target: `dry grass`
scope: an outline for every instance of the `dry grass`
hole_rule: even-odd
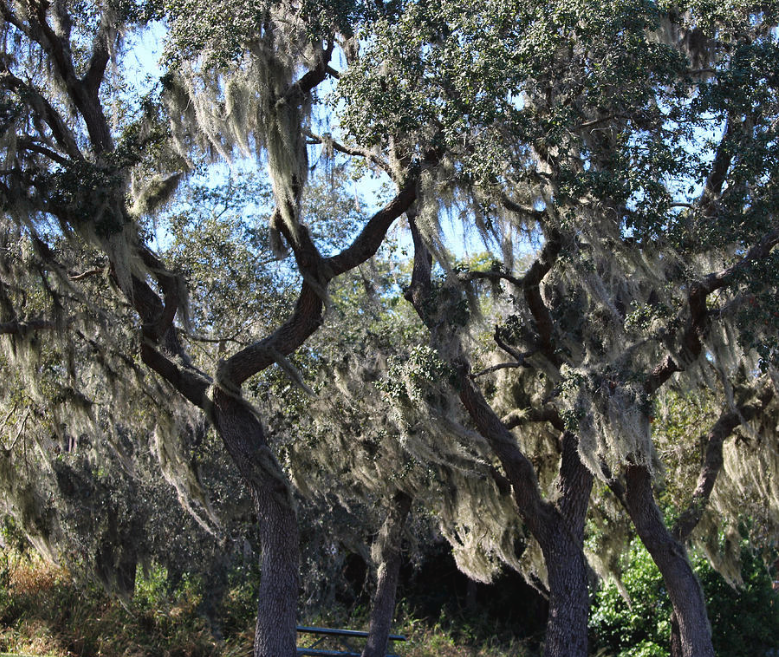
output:
[[[44,657],[223,657],[223,652],[213,639],[205,623],[196,612],[198,599],[186,592],[171,599],[152,600],[148,597],[124,602],[108,596],[99,588],[74,584],[67,572],[36,557],[4,556],[0,569],[3,587],[0,596],[0,651]]]

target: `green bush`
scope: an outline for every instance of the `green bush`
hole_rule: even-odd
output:
[[[589,621],[593,646],[607,654],[622,657],[646,657],[669,654],[670,623],[671,605],[664,589],[662,578],[650,556],[638,540],[633,540],[627,557],[622,579],[631,600],[630,605],[624,600],[614,582],[607,582],[598,592],[591,610]]]
[[[650,556],[640,542],[635,538],[626,559],[623,582],[631,600],[630,606],[621,596],[614,582],[605,583],[596,595],[591,611],[589,623],[594,653],[619,657],[661,657],[669,654],[671,605],[660,574]],[[703,588],[713,632],[713,643],[717,657],[760,657],[777,654],[778,616],[778,597],[766,568],[758,555],[746,547],[742,551],[742,574],[745,586],[737,590],[731,588],[703,557],[693,554],[692,562]]]
[[[745,585],[736,591],[712,570],[703,558],[694,559],[694,565],[704,587],[716,654],[723,657],[761,657],[778,656],[778,593],[773,587],[771,577],[764,563],[756,553],[746,548],[742,552],[742,575]]]

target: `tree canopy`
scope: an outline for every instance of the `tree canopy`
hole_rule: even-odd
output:
[[[726,513],[733,531],[741,522],[735,495],[749,495],[759,509],[777,509],[777,89],[777,7],[771,3],[489,0],[362,2],[260,1],[94,2],[3,0],[0,62],[3,236],[0,264],[0,331],[5,335],[9,417],[24,432],[23,407],[52,438],[39,449],[74,451],[84,436],[104,435],[114,451],[93,463],[134,461],[126,436],[152,436],[161,470],[200,525],[218,538],[224,528],[195,459],[211,426],[251,496],[260,544],[261,577],[255,655],[293,654],[299,551],[294,483],[306,481],[323,494],[394,503],[377,545],[377,609],[392,609],[398,537],[415,498],[435,508],[464,569],[486,580],[501,561],[519,570],[550,600],[545,655],[587,655],[588,573],[586,534],[600,534],[600,573],[614,572],[630,523],[660,570],[672,602],[675,655],[714,655],[704,601],[683,544],[694,534],[707,545],[707,507]],[[164,25],[164,73],[150,92],[135,78],[126,37],[155,23]],[[15,476],[9,441],[3,480],[31,537],[45,538],[39,494]],[[699,464],[674,441],[691,428],[668,409],[696,397],[706,421]],[[384,181],[383,206],[366,214],[335,189],[373,176]],[[403,255],[371,263],[394,223],[405,223]],[[686,494],[665,519],[658,503],[664,472]],[[477,243],[483,256],[470,259],[449,237],[456,226]],[[376,628],[365,657],[383,650],[390,623],[376,616]],[[232,172],[227,189],[215,183],[226,168]],[[51,465],[61,492],[64,472]]]

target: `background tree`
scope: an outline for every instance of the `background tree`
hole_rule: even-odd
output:
[[[376,257],[370,266],[343,278],[334,288],[331,299],[331,313],[324,326],[305,347],[305,369],[316,392],[316,399],[300,399],[295,410],[288,394],[285,411],[272,414],[290,428],[279,433],[300,435],[302,439],[289,442],[283,450],[296,488],[308,498],[322,500],[325,507],[349,509],[349,527],[334,523],[328,530],[333,541],[351,549],[356,527],[374,536],[370,564],[376,578],[366,655],[384,653],[394,610],[394,599],[405,550],[400,549],[405,539],[412,546],[412,553],[425,553],[430,538],[413,534],[405,521],[410,509],[432,519],[422,524],[430,532],[438,530],[450,543],[458,566],[471,577],[488,583],[505,563],[520,571],[514,543],[522,538],[505,488],[497,484],[482,445],[473,446],[475,433],[463,426],[463,414],[454,412],[452,400],[440,381],[444,365],[433,351],[424,347],[419,322],[403,304],[396,283],[398,260]]]

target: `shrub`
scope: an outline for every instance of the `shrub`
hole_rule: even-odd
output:
[[[622,580],[631,600],[629,605],[621,596],[615,582],[607,582],[596,594],[589,621],[593,649],[601,655],[613,655],[617,657],[660,657],[669,654],[671,605],[660,574],[648,553],[638,540],[634,538],[627,556]],[[777,654],[778,618],[778,596],[766,567],[760,557],[745,544],[742,551],[742,572],[744,586],[738,590],[731,588],[701,555],[692,555],[694,569],[701,581],[712,627],[715,652],[720,657],[754,657]]]

